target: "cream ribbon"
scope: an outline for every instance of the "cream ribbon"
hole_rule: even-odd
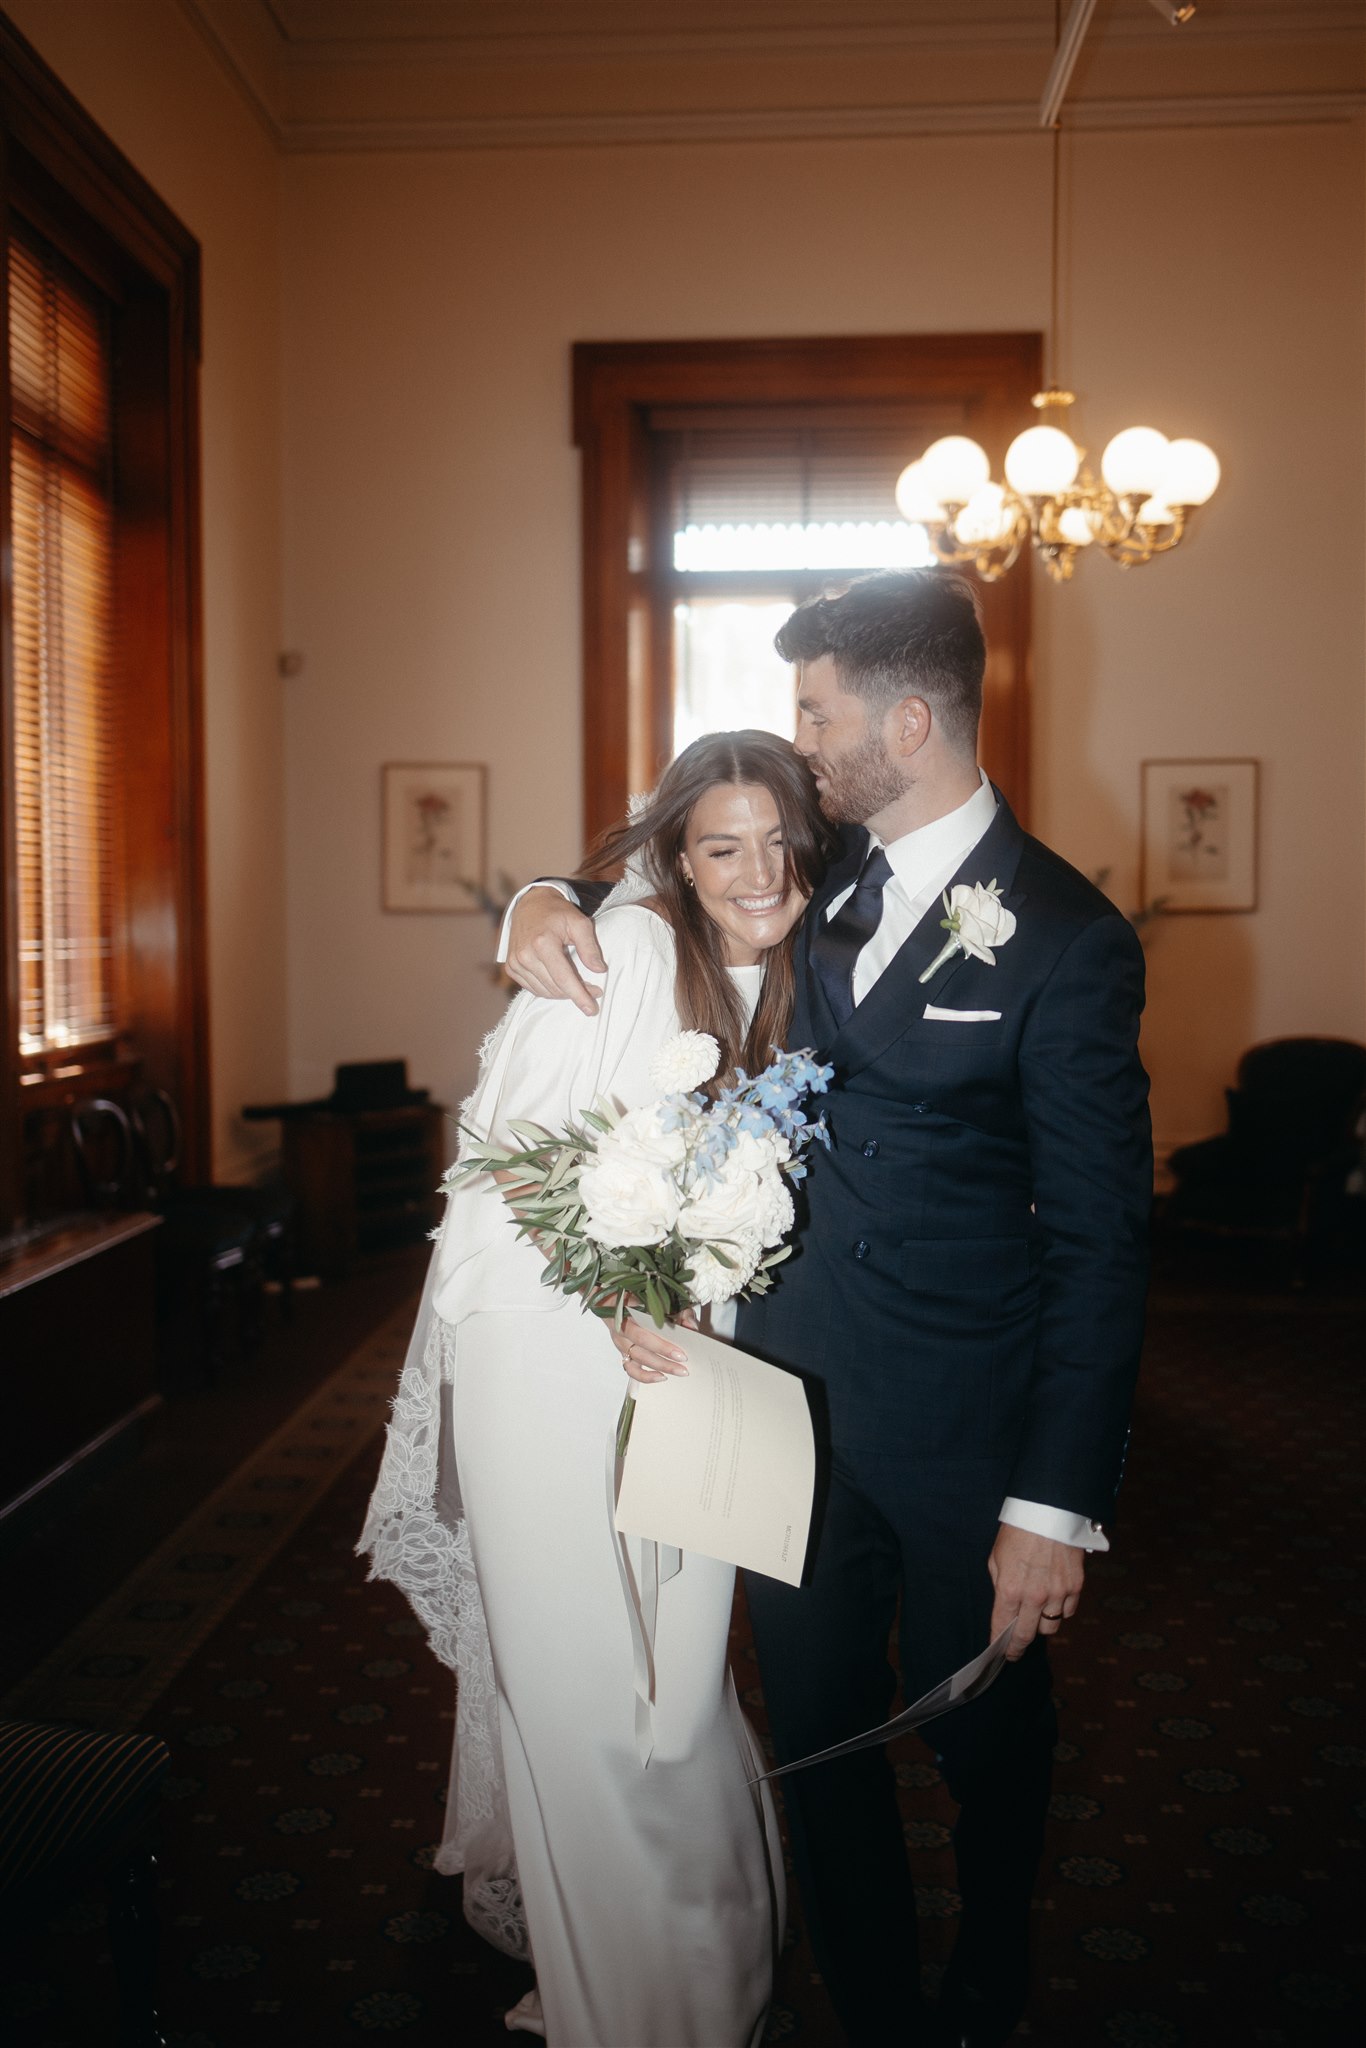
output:
[[[606,1475],[608,1521],[632,1635],[636,1744],[642,1770],[649,1765],[654,1745],[653,1713],[656,1697],[655,1647],[659,1589],[681,1570],[682,1554],[678,1548],[642,1538],[632,1538],[615,1529],[615,1511],[622,1467],[616,1453],[617,1432],[614,1427],[608,1438]]]

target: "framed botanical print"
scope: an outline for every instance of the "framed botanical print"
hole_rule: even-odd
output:
[[[1258,762],[1248,759],[1150,760],[1142,763],[1142,845],[1140,901],[1160,903],[1164,913],[1253,911],[1257,906],[1257,834]]]
[[[481,908],[477,893],[486,887],[486,767],[479,763],[387,763],[382,770],[382,902],[386,912],[471,913]]]

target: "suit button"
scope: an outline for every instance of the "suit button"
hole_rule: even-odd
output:
[[[877,1157],[880,1148],[877,1139],[870,1139],[862,1145],[862,1156],[870,1160]]]
[[[871,1248],[867,1240],[860,1239],[853,1247],[853,1255],[856,1260],[863,1260],[868,1256]]]
[[[929,1103],[922,1101],[912,1105],[912,1113],[919,1115],[927,1112],[929,1108]]]

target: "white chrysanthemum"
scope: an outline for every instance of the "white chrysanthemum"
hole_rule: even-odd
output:
[[[694,1030],[685,1030],[666,1042],[653,1056],[649,1069],[650,1080],[663,1094],[688,1093],[714,1077],[719,1061],[719,1044],[712,1035]]]
[[[762,1245],[766,1248],[771,1248],[779,1243],[791,1228],[794,1220],[794,1208],[792,1198],[785,1176],[774,1169],[760,1175],[759,1234]]]
[[[700,1247],[689,1259],[691,1278],[689,1285],[692,1300],[697,1306],[718,1304],[730,1300],[748,1283],[757,1267],[760,1247],[750,1236],[737,1240],[726,1240],[723,1248],[731,1264],[723,1264],[707,1246]]]
[[[654,1245],[668,1235],[678,1217],[679,1201],[676,1179],[686,1151],[682,1131],[662,1131],[653,1105],[633,1111],[599,1139],[595,1155],[579,1171],[579,1191],[586,1210],[584,1230],[591,1239],[609,1248]]]

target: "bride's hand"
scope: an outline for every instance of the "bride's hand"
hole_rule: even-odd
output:
[[[666,1330],[628,1320],[619,1331],[614,1324],[609,1326],[610,1337],[622,1360],[623,1368],[630,1378],[642,1384],[657,1383],[662,1377],[687,1377],[686,1354],[670,1342]],[[690,1308],[675,1319],[680,1327],[696,1330],[698,1324]]]

